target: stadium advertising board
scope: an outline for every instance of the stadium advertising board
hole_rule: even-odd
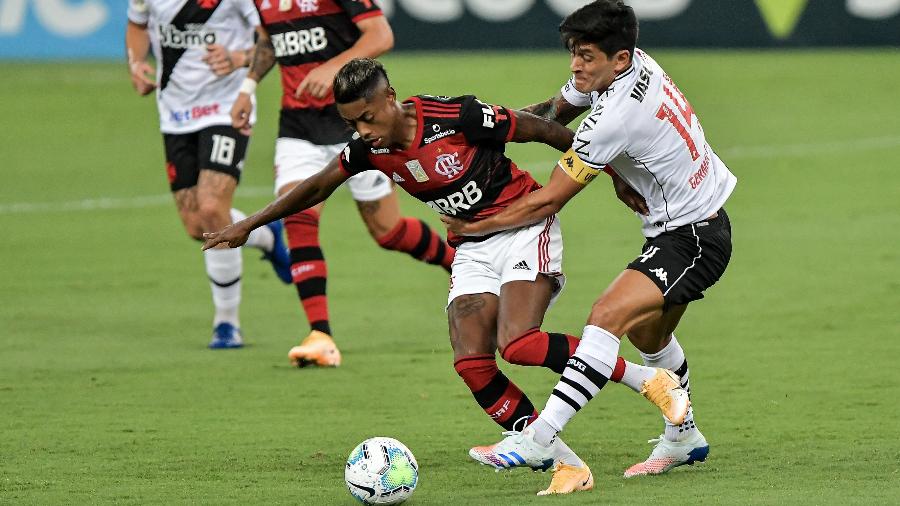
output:
[[[629,0],[642,21],[641,44],[645,47],[771,47],[900,45],[900,0],[664,0]],[[398,49],[444,49],[543,48],[559,46],[556,26],[563,16],[587,2],[583,0],[379,0],[395,28]],[[126,0],[0,0],[0,58],[107,58],[122,56]],[[305,4],[316,3],[320,0],[294,0]]]

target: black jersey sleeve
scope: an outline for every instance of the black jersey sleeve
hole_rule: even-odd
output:
[[[467,140],[473,143],[491,142],[506,143],[511,140],[515,131],[516,118],[513,112],[505,107],[485,103],[472,96],[466,96],[463,101],[460,116],[462,130]]]
[[[334,0],[348,15],[354,23],[356,23],[366,18],[381,15],[383,13],[374,0]]]
[[[369,149],[362,139],[357,137],[350,141],[337,158],[342,169],[351,176],[369,170],[378,170],[372,164],[369,159]]]

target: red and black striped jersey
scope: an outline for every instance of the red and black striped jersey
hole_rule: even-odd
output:
[[[332,92],[319,100],[306,92],[298,98],[293,93],[311,70],[353,46],[361,34],[355,23],[367,18],[382,15],[382,10],[371,0],[254,0],[263,25],[270,37],[280,69],[283,93],[279,137],[301,138],[320,145],[343,143],[350,139],[351,132],[338,115]]]
[[[440,213],[474,221],[483,219],[499,212],[516,200],[541,187],[527,172],[521,170],[505,155],[505,144],[512,139],[516,126],[515,114],[503,107],[483,103],[473,96],[451,98],[422,95],[409,98],[405,102],[415,105],[417,117],[417,132],[410,149],[371,148],[356,136],[339,156],[340,166],[350,175],[369,170],[378,170],[390,177],[408,193]],[[447,240],[453,246],[472,239],[450,235]]]

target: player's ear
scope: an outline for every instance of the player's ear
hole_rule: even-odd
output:
[[[619,50],[614,56],[615,63],[615,67],[616,71],[620,72],[626,70],[629,66],[631,62],[631,53],[627,50]]]
[[[386,91],[386,95],[387,99],[391,101],[396,99],[396,93],[395,89],[391,86],[388,86],[387,90]]]

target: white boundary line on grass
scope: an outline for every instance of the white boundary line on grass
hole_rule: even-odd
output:
[[[838,141],[801,143],[778,145],[735,146],[718,151],[721,157],[727,161],[734,159],[771,159],[781,157],[828,154],[838,154],[862,150],[873,150],[900,146],[900,136],[882,136]],[[36,213],[104,210],[148,208],[169,205],[173,202],[171,194],[159,194],[133,197],[108,197],[58,202],[27,202],[0,204],[0,215],[31,214]],[[274,197],[272,186],[239,187],[237,197]],[[529,170],[538,174],[547,173],[555,160],[525,164]]]

